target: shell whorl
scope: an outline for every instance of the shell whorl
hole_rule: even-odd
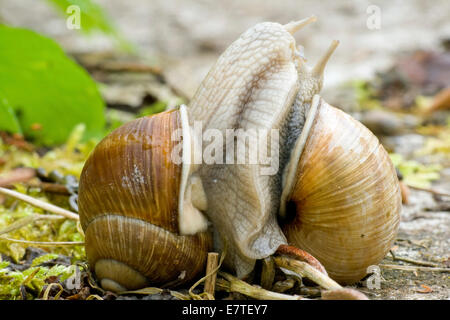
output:
[[[191,280],[204,265],[207,251],[211,244],[210,234],[204,232],[193,235],[179,235],[179,208],[182,173],[182,164],[172,161],[172,151],[179,142],[173,140],[171,134],[182,126],[179,109],[135,120],[118,128],[101,141],[87,160],[80,179],[79,200],[80,220],[86,235],[86,252],[90,263],[103,285],[109,289],[115,291],[140,288],[150,284],[161,285],[174,285]]]

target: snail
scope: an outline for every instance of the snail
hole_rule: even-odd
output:
[[[171,286],[191,280],[204,266],[205,252],[211,248],[211,236],[208,231],[212,228],[214,249],[220,251],[226,248],[225,264],[241,278],[247,277],[254,268],[256,260],[268,257],[290,244],[315,254],[333,277],[342,282],[355,282],[365,275],[362,269],[384,257],[397,232],[400,207],[398,203],[399,189],[393,167],[375,136],[355,120],[329,105],[318,96],[322,86],[324,68],[339,43],[335,40],[313,68],[308,68],[292,34],[314,21],[315,16],[306,19],[284,25],[270,22],[260,23],[246,31],[224,51],[203,81],[187,107],[136,120],[114,131],[98,145],[86,163],[80,179],[79,199],[80,219],[86,235],[86,251],[88,259],[103,287],[116,291],[161,284]],[[269,152],[271,161],[252,161],[251,146]],[[203,144],[204,140],[212,139],[211,133],[230,138],[212,145]],[[182,151],[181,163],[175,164],[169,155],[175,150]],[[174,143],[173,135],[181,130],[182,145]],[[155,253],[162,242],[162,252]],[[216,161],[205,161],[207,155]]]
[[[137,289],[150,285],[175,286],[192,280],[199,272],[203,271],[207,252],[211,249],[212,241],[206,221],[196,207],[202,207],[202,194],[195,198],[195,178],[188,180],[187,175],[190,169],[188,161],[178,164],[170,158],[178,145],[170,136],[178,129],[186,131],[187,118],[186,109],[182,108],[135,120],[120,127],[103,139],[96,147],[85,164],[80,178],[79,193],[79,207],[80,221],[85,233],[86,253],[91,266],[104,289],[117,292]],[[183,139],[182,157],[189,157],[190,144],[187,139]],[[194,220],[198,225],[198,232],[191,232]]]
[[[351,284],[361,279],[366,275],[368,267],[381,261],[393,245],[399,225],[401,206],[400,188],[394,167],[383,147],[372,133],[358,121],[342,111],[331,106],[318,96],[314,96],[310,109],[302,132],[291,155],[291,159],[285,170],[284,182],[280,210],[281,217],[292,216],[284,223],[283,230],[289,243],[310,253],[322,263],[331,277],[340,283]]]

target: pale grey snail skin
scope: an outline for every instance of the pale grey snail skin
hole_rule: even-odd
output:
[[[203,130],[219,129],[225,137],[227,129],[267,129],[267,140],[270,144],[270,129],[276,129],[280,131],[278,172],[271,175],[261,175],[260,170],[265,166],[260,164],[249,164],[249,158],[247,153],[245,164],[200,164],[197,173],[201,178],[208,203],[206,214],[216,228],[216,245],[222,247],[227,244],[227,265],[234,269],[239,277],[245,277],[253,268],[256,260],[272,255],[280,245],[288,243],[276,220],[279,207],[282,187],[282,172],[288,161],[291,149],[300,133],[308,106],[313,96],[320,91],[322,84],[322,72],[327,61],[337,44],[336,41],[312,71],[308,69],[297,48],[293,33],[313,21],[315,17],[284,25],[270,22],[260,23],[243,33],[219,58],[199,87],[194,97],[189,104],[188,109],[191,128],[196,120],[202,122]],[[248,150],[249,140],[242,141]],[[259,144],[258,148],[265,149],[267,147]]]

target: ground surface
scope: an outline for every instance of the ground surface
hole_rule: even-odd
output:
[[[400,54],[418,49],[439,50],[441,41],[450,38],[450,2],[445,0],[437,1],[381,1],[370,2],[330,1],[223,1],[219,2],[187,0],[168,1],[164,0],[135,0],[131,3],[117,0],[100,0],[125,36],[136,43],[147,60],[161,66],[166,79],[172,89],[188,98],[192,96],[199,82],[222,50],[247,28],[261,21],[276,21],[284,23],[313,14],[318,15],[318,22],[299,33],[295,38],[304,45],[307,58],[313,63],[333,39],[340,39],[341,45],[326,70],[324,96],[337,102],[336,90],[344,81],[363,78],[370,79],[378,71],[387,69]],[[434,196],[428,192],[411,190],[409,204],[404,206],[398,239],[393,252],[400,257],[433,262],[442,267],[449,266],[450,228],[449,198]],[[42,1],[30,0],[0,0],[0,17],[10,24],[31,28],[53,37],[68,51],[75,54],[98,52],[112,49],[111,41],[102,36],[96,36],[89,39],[81,37],[74,31],[66,29],[64,21]],[[382,268],[381,290],[361,288],[369,297],[376,299],[450,299],[449,273],[393,270]],[[410,139],[406,136],[401,142],[394,145],[392,150],[411,159],[411,154],[424,143],[423,139]],[[365,12],[370,4],[378,5],[381,11],[381,29],[372,31],[365,25],[369,15]],[[434,187],[445,192],[450,192],[450,170],[446,162],[440,176]],[[392,256],[388,256],[381,264],[413,265],[392,260]],[[118,104],[132,104],[127,100]],[[137,96],[133,92],[131,101]]]
[[[436,208],[436,202],[430,194],[420,191],[413,191],[410,198],[410,204],[404,207],[398,237],[394,247],[396,256],[423,261],[430,261],[442,265],[445,260],[448,266],[450,240],[449,230],[450,222],[449,211],[441,211]],[[450,282],[448,273],[444,273],[425,271],[407,271],[382,268],[382,275],[381,290],[364,290],[371,298],[378,299],[450,299]],[[392,261],[392,256],[388,255],[381,264],[400,264]],[[430,287],[432,291],[424,293],[425,289],[422,285]],[[410,265],[408,262],[403,265]],[[429,209],[434,211],[427,211]]]

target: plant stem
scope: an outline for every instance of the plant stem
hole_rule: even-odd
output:
[[[204,291],[214,297],[215,287],[216,278],[217,274],[217,269],[219,257],[219,254],[215,252],[210,252],[208,253],[207,262],[206,273],[207,277],[205,281],[204,287]]]
[[[272,289],[273,281],[274,283],[275,273],[275,265],[272,256],[270,256],[262,260],[261,284],[263,288],[268,290]]]
[[[63,217],[51,215],[46,215],[35,214],[28,216],[14,222],[4,228],[5,229],[0,229],[0,235],[8,233],[19,229],[35,221],[42,219],[48,219],[52,220],[59,219],[63,218]]]
[[[223,290],[230,292],[235,292],[240,293],[255,299],[266,300],[299,300],[303,298],[295,295],[290,295],[273,292],[262,288],[251,285],[246,282],[239,279],[227,273],[223,272],[219,272],[220,276],[226,279],[226,281],[222,279],[217,279],[216,282],[217,287]]]
[[[51,241],[46,242],[34,241],[30,241],[18,239],[9,238],[4,236],[0,236],[0,240],[4,240],[12,242],[21,243],[39,246],[65,246],[80,245],[84,245],[84,242],[69,241],[65,242],[49,242]]]
[[[281,268],[287,269],[296,273],[311,280],[327,290],[335,289],[339,289],[343,288],[339,284],[323,273],[312,266],[305,262],[299,261],[293,258],[282,256],[274,257],[275,263]]]
[[[403,257],[399,257],[394,254],[392,250],[390,252],[391,256],[392,254],[393,261],[401,261],[409,263],[423,266],[434,267],[439,267],[439,265],[435,263],[424,261],[416,260],[408,258]]]
[[[32,205],[53,213],[63,216],[67,218],[75,220],[79,220],[78,214],[48,203],[23,194],[15,191],[0,187],[0,193],[10,196],[28,203]]]
[[[423,188],[411,185],[408,184],[407,186],[412,189],[428,192],[433,194],[441,196],[450,197],[450,193],[448,193],[441,191],[436,190],[429,188]]]

